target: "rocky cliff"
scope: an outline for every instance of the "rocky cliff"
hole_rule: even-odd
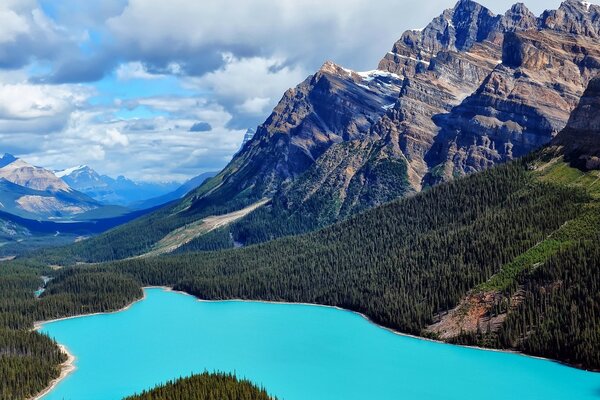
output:
[[[552,144],[558,148],[556,150],[575,166],[581,169],[588,170],[600,170],[600,113],[596,112],[600,109],[600,76],[592,80],[581,99],[578,106],[573,112],[565,129],[553,140]]]
[[[378,70],[367,73],[357,73],[328,62],[314,75],[286,94],[251,142],[220,176],[220,187],[211,188],[210,195],[226,191],[228,198],[242,192],[258,198],[278,190],[283,182],[294,179],[310,168],[316,169],[310,176],[321,177],[311,183],[304,179],[302,185],[330,192],[332,187],[323,180],[323,175],[335,176],[347,183],[332,185],[338,188],[332,194],[337,201],[345,202],[350,187],[358,185],[385,194],[365,205],[379,204],[397,195],[413,191],[521,156],[547,143],[563,128],[589,80],[600,70],[599,7],[574,0],[565,1],[560,8],[536,17],[522,4],[516,4],[503,15],[494,15],[491,11],[471,0],[460,0],[453,9],[446,10],[423,29],[406,31],[379,63]],[[372,162],[384,160],[401,166],[395,169],[398,186],[377,183]],[[341,142],[362,141],[343,150],[335,148]],[[338,171],[342,164],[334,162],[341,153],[345,154],[343,173]],[[362,149],[354,154],[347,154],[349,148]],[[367,158],[362,150],[373,147]],[[201,190],[196,200],[208,195]]]

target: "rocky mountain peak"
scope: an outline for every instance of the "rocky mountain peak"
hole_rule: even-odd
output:
[[[545,11],[540,18],[539,26],[542,28],[560,31],[567,33],[581,35],[596,38],[600,37],[600,6],[595,5],[588,2],[577,0],[565,0],[557,10],[553,10]]]
[[[17,158],[11,154],[7,153],[4,153],[0,158],[0,168],[1,168],[17,160]]]
[[[503,15],[501,22],[502,26],[506,31],[523,30],[536,29],[538,24],[538,18],[526,7],[524,3],[516,3]]]
[[[453,10],[450,28],[454,31],[455,41],[454,45],[456,49],[462,51],[471,48],[474,43],[482,41],[489,37],[491,32],[497,29],[499,18],[487,8],[471,0],[460,0]]]

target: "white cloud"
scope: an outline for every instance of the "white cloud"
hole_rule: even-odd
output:
[[[109,147],[113,147],[119,145],[126,147],[129,145],[129,141],[128,137],[115,128],[110,128],[106,130],[106,135],[102,138],[100,140],[101,143]]]
[[[15,84],[0,84],[0,118],[5,119],[25,120],[38,118],[51,117],[60,114],[64,114],[83,104],[91,92],[89,88],[76,85],[35,85],[27,83],[17,83]]]
[[[148,73],[141,62],[131,62],[122,64],[118,67],[116,71],[116,75],[119,80],[142,79],[157,79],[161,78],[161,75]]]
[[[16,39],[17,35],[26,33],[29,29],[27,22],[24,18],[16,14],[13,10],[0,8],[0,43],[3,43],[13,41]]]
[[[247,99],[240,105],[236,108],[244,113],[262,115],[266,112],[267,108],[273,101],[273,99],[266,97],[252,97],[254,98]]]

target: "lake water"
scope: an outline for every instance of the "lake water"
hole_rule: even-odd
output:
[[[397,335],[375,326],[356,314],[325,307],[247,302],[201,302],[191,296],[158,289],[146,289],[146,299],[119,313],[77,318],[45,324],[42,330],[67,347],[76,357],[76,370],[57,386],[44,400],[116,400],[170,379],[206,370],[233,372],[267,388],[271,394],[285,400],[456,399],[570,399],[600,399],[600,375],[566,367],[557,363],[511,354],[485,351],[441,344]]]

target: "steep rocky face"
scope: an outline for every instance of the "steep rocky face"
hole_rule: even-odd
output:
[[[460,0],[454,8],[446,10],[423,29],[407,31],[402,36],[394,45],[392,49],[379,63],[379,69],[396,73],[400,75],[412,75],[426,71],[432,59],[440,53],[449,51],[454,52],[467,51],[473,47],[476,43],[480,43],[489,38],[499,29],[502,18],[494,15],[486,8],[471,0]]]
[[[572,114],[566,127],[553,141],[552,145],[558,147],[559,152],[564,155],[565,159],[581,169],[588,170],[600,170],[600,113],[597,112],[600,110],[600,77],[592,79],[588,87],[577,107]]]
[[[435,143],[425,158],[431,169],[425,179],[427,184],[432,184],[455,176],[482,170],[498,163],[522,156],[546,144],[563,128],[589,80],[600,71],[600,47],[596,40],[588,37],[547,30],[506,32],[503,43],[503,63],[495,68],[476,91],[448,114],[436,116],[436,124],[439,128]]]
[[[481,170],[526,154],[548,143],[563,128],[588,83],[600,70],[600,43],[597,39],[598,7],[573,0],[565,1],[558,10],[546,12],[539,19],[520,2],[501,15],[494,15],[491,11],[471,0],[460,0],[454,8],[446,10],[423,29],[406,31],[380,62],[377,71],[358,73],[327,62],[317,73],[286,93],[271,115],[223,172],[185,199],[176,210],[206,210],[216,204],[227,204],[227,210],[239,208],[265,197],[280,196],[280,202],[292,212],[321,203],[324,221],[330,221],[453,178]]]
[[[374,123],[396,102],[403,80],[397,75],[384,71],[356,73],[327,61],[318,72],[293,89],[288,90],[265,123],[259,126],[253,138],[221,173],[210,183],[214,186],[200,188],[186,204],[200,207],[217,201],[241,198],[257,199],[276,191],[284,181],[298,177],[334,144],[365,137]]]
[[[581,0],[566,0],[561,5],[559,9],[544,12],[540,18],[538,24],[540,28],[545,29],[554,30],[571,34],[587,36],[593,38],[598,38],[600,34],[600,6]]]
[[[501,19],[500,24],[503,31],[514,31],[518,30],[521,31],[533,29],[536,29],[538,25],[538,18],[522,3],[517,3],[510,8]]]

